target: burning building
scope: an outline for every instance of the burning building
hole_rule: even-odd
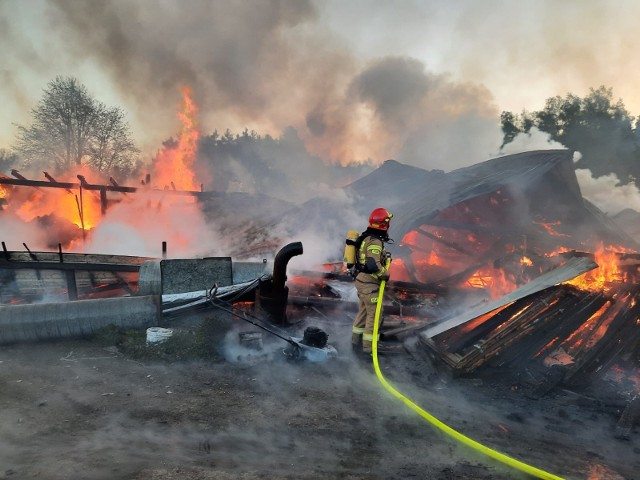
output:
[[[573,168],[572,151],[548,150],[509,155],[448,173],[421,170],[391,161],[347,188],[358,196],[363,218],[368,207],[382,205],[395,213],[391,233],[399,241],[389,247],[394,259],[386,298],[389,322],[383,330],[384,338],[416,339],[419,350],[456,375],[481,375],[485,372],[502,372],[502,378],[534,396],[543,395],[556,387],[579,389],[583,394],[598,398],[615,396],[621,403],[629,402],[628,412],[640,390],[640,326],[638,306],[638,243],[582,196]],[[622,415],[627,429],[635,414]],[[335,291],[344,292],[336,283],[337,275],[332,282]]]
[[[631,400],[640,389],[638,379],[640,334],[637,279],[640,246],[623,229],[582,197],[573,166],[573,153],[566,150],[545,150],[506,156],[447,173],[420,169],[389,160],[375,171],[343,188],[354,211],[364,219],[372,207],[383,205],[395,214],[391,232],[396,241],[389,249],[393,256],[383,334],[388,339],[416,339],[426,355],[459,374],[475,374],[484,369],[504,369],[522,381],[526,371],[532,390],[541,395],[559,385],[588,389],[594,381],[616,379],[619,392]],[[243,252],[273,255],[283,240],[273,233],[283,221],[303,230],[320,209],[323,213],[323,226],[332,224],[332,231],[324,233],[327,245],[335,241],[337,258],[341,247],[334,231],[354,228],[336,208],[324,208],[328,199],[313,199],[299,206],[264,195],[198,191],[191,176],[188,184],[175,187],[170,176],[162,178],[172,186],[165,188],[151,188],[148,177],[141,188],[88,182],[83,174],[79,184],[51,179],[35,183],[24,178],[2,179],[0,186],[16,190],[5,196],[15,203],[19,187],[32,186],[32,196],[54,189],[73,198],[75,189],[89,193],[89,200],[76,199],[75,205],[81,231],[85,232],[92,216],[82,205],[92,202],[102,214],[139,197],[151,210],[165,208],[168,196],[185,199],[180,207],[206,217],[225,212],[219,232],[246,224],[251,226],[222,246],[236,259]],[[290,279],[292,306],[348,307],[350,283],[340,261],[319,272],[305,271]],[[93,274],[60,273],[65,280],[84,278],[81,291],[109,290],[115,284],[134,296],[138,285],[130,272],[138,270],[142,261],[128,259],[126,268],[109,266],[110,281],[102,282]],[[184,133],[184,140],[176,143],[178,163],[188,167],[198,138]],[[4,283],[15,277],[16,253],[5,250],[0,266]],[[185,132],[193,131],[191,105],[186,101]],[[23,260],[43,261],[39,253],[27,252]],[[65,263],[61,247],[58,253],[46,261]],[[30,270],[40,284],[37,265],[31,265]],[[164,159],[177,157],[165,152]]]

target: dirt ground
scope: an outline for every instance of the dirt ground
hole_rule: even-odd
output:
[[[324,325],[330,341],[339,351],[339,357],[323,363],[291,361],[282,356],[283,341],[266,339],[263,352],[244,349],[234,343],[238,333],[233,326],[221,355],[204,360],[139,359],[97,338],[0,347],[0,479],[301,479],[518,479],[527,477],[453,442],[381,388],[370,364],[353,357],[348,346],[350,325]],[[412,352],[411,342],[402,354],[380,358],[384,374],[392,384],[419,405],[461,432],[506,454],[564,478],[640,479],[640,441],[636,430],[626,442],[613,438],[616,417],[591,406],[579,405],[569,392],[534,401],[518,392],[477,380],[453,380],[436,374],[429,362]]]

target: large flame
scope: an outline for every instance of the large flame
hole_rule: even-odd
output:
[[[166,208],[175,205],[195,205],[195,197],[190,195],[168,195],[159,197],[150,191],[148,196],[139,192],[135,195],[110,193],[108,198],[96,190],[84,188],[85,182],[91,185],[107,185],[114,180],[103,177],[86,165],[79,165],[67,172],[56,174],[55,179],[45,172],[45,176],[52,182],[75,184],[72,188],[12,186],[0,185],[0,197],[6,205],[0,205],[0,209],[7,210],[16,220],[46,228],[46,235],[41,240],[44,244],[30,246],[38,248],[49,248],[59,242],[65,249],[82,250],[96,240],[95,227],[115,215],[123,229],[126,224],[133,231],[148,233],[155,227],[166,224],[165,232],[172,232],[169,239],[175,249],[193,242],[185,236],[194,236],[187,228],[175,228],[176,218],[185,216],[184,210],[179,213]],[[157,156],[152,174],[153,184],[161,188],[183,191],[201,191],[196,182],[193,167],[200,135],[196,127],[196,116],[197,108],[191,97],[191,90],[185,87],[182,91],[183,103],[179,116],[182,126],[178,139],[163,149]],[[143,220],[141,209],[148,214],[151,207],[154,211],[154,215],[145,215],[144,219],[153,217],[153,225],[146,225],[142,229]],[[105,247],[106,238],[99,242],[100,249]]]
[[[90,191],[79,187],[72,190],[57,188],[28,189],[26,201],[22,201],[15,210],[16,215],[26,222],[30,222],[37,218],[51,215],[67,220],[81,229],[88,231],[95,227],[100,221],[101,211],[100,194],[96,191]],[[103,183],[101,179],[87,166],[79,166],[76,171],[83,175],[88,183]],[[59,176],[56,180],[62,182],[77,183],[78,179],[73,174],[67,173]]]
[[[177,144],[166,147],[158,153],[154,166],[153,181],[159,188],[172,188],[178,190],[199,191],[200,189],[196,181],[193,169],[193,164],[196,157],[198,141],[200,137],[196,120],[197,107],[191,97],[192,93],[190,88],[186,87],[182,89],[183,100],[182,111],[178,114],[182,127]]]
[[[631,251],[620,246],[605,246],[601,243],[597,248],[594,254],[594,261],[598,264],[597,268],[571,280],[566,283],[574,286],[583,290],[600,291],[602,290],[606,292],[610,290],[613,283],[624,281],[623,274],[619,266],[619,253],[624,252],[629,252]]]

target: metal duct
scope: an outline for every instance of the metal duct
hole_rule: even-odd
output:
[[[271,279],[260,283],[257,299],[257,307],[263,310],[268,316],[272,323],[283,325],[287,323],[286,315],[286,311],[288,296],[288,288],[285,284],[287,279],[286,272],[287,266],[290,259],[303,253],[303,247],[301,242],[294,242],[283,247],[276,255],[274,262],[273,274]]]
[[[274,295],[278,296],[282,294],[285,287],[286,278],[286,269],[289,261],[292,257],[303,254],[303,246],[301,242],[294,242],[283,247],[276,255],[274,260],[273,277],[273,289]]]

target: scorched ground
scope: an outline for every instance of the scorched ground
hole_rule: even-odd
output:
[[[167,357],[140,360],[122,352],[118,346],[105,344],[104,338],[8,346],[0,349],[0,478],[93,479],[256,479],[260,478],[427,479],[507,479],[524,477],[451,442],[382,390],[370,366],[351,356],[348,347],[350,325],[326,325],[331,343],[337,347],[341,357],[324,364],[290,362],[280,354],[282,344],[265,344],[265,353],[234,350],[208,360],[178,360]],[[615,413],[610,406],[597,405],[564,391],[534,401],[488,377],[454,382],[437,373],[409,344],[404,353],[380,359],[384,374],[405,394],[454,428],[509,455],[566,478],[634,479],[640,470],[638,435],[624,441],[614,438]]]

